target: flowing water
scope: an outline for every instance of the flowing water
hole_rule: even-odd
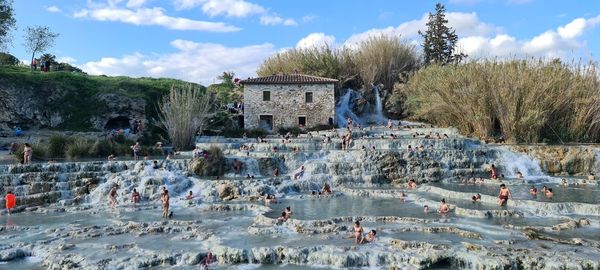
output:
[[[153,169],[150,161],[89,162],[0,166],[0,191],[15,190],[19,206],[13,215],[0,215],[0,269],[199,269],[210,251],[215,257],[210,269],[407,269],[598,269],[600,265],[600,189],[595,181],[582,185],[578,177],[566,177],[568,186],[560,186],[561,178],[545,175],[536,160],[501,146],[488,146],[460,136],[453,129],[419,128],[392,130],[380,126],[353,131],[353,140],[348,151],[339,151],[343,130],[318,132],[283,142],[277,137],[268,138],[266,144],[250,139],[199,138],[199,147],[219,146],[226,155],[228,168],[223,177],[197,177],[189,173],[190,160],[185,158],[165,161],[162,169]],[[373,243],[355,244],[354,238],[354,221],[360,221],[364,234],[375,229],[377,237]],[[160,193],[163,186],[170,191],[172,219],[161,219]],[[350,116],[354,92],[350,89],[342,98],[339,110],[345,112],[339,122]],[[506,206],[498,206],[499,183],[507,184],[513,195]],[[540,190],[544,185],[554,190],[554,198],[548,199],[541,193],[534,197],[528,191],[532,185]],[[109,207],[107,193],[114,185],[119,185],[116,210]],[[488,171],[493,163],[505,177],[501,180],[490,180]],[[141,193],[142,202],[134,207],[129,200],[129,195],[134,188]],[[291,218],[284,222],[277,221],[287,206],[292,210]],[[437,213],[442,198],[448,203],[449,214]],[[318,195],[326,183],[332,186],[333,195]],[[263,201],[264,194],[276,195],[278,201],[270,204]],[[472,177],[485,178],[484,184],[471,184],[466,180]],[[418,188],[409,190],[405,183],[410,179],[417,180]],[[241,162],[241,171],[233,172],[230,167],[234,160]],[[240,145],[254,145],[255,151],[239,151]],[[449,134],[448,139],[438,139],[427,134]],[[300,165],[305,167],[304,173],[293,179]],[[481,200],[473,203],[470,196],[482,194]],[[524,179],[516,179],[516,171],[523,172]],[[190,200],[184,199],[190,190],[195,196]],[[330,143],[322,143],[326,135],[334,140]],[[271,173],[276,167],[283,174],[276,176]]]

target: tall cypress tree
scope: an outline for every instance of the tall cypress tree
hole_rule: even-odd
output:
[[[445,7],[441,3],[437,3],[435,9],[435,14],[429,13],[429,18],[427,24],[427,29],[424,33],[419,30],[419,34],[423,37],[423,47],[425,64],[438,64],[443,65],[451,63],[458,63],[468,56],[462,53],[458,54],[454,53],[458,37],[453,29],[447,26],[448,21],[445,17]]]

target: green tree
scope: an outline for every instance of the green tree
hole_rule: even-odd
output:
[[[57,67],[55,66],[59,63],[56,60],[56,56],[52,54],[46,53],[39,58],[39,62],[42,63],[46,63],[50,66]]]
[[[5,49],[9,42],[11,37],[10,33],[16,26],[16,21],[14,17],[14,10],[12,6],[13,2],[12,0],[0,0],[0,49]]]
[[[435,14],[429,13],[429,18],[426,24],[427,28],[426,32],[419,31],[419,33],[423,38],[423,48],[425,64],[438,64],[443,65],[451,63],[458,63],[468,56],[462,53],[458,54],[455,53],[456,45],[458,38],[453,29],[447,26],[448,21],[445,17],[445,7],[441,3],[437,3],[435,9]]]
[[[12,55],[7,53],[4,53],[0,52],[0,65],[18,65],[20,61],[19,60],[19,59]]]
[[[32,53],[31,62],[33,62],[36,53],[46,50],[54,45],[55,41],[59,34],[53,32],[46,26],[36,26],[32,27],[27,27],[26,31],[24,36],[25,40],[23,45],[26,47],[27,51]]]

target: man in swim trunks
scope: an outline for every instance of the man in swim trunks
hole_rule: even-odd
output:
[[[510,191],[506,186],[505,184],[501,184],[500,186],[499,199],[499,205],[502,206],[506,206],[508,201],[509,197],[512,198],[512,195]]]

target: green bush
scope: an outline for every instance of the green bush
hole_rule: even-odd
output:
[[[307,133],[298,127],[283,127],[278,129],[278,134],[282,135],[286,135],[288,132],[295,136],[297,136],[300,134]]]
[[[201,158],[196,160],[192,163],[191,168],[192,172],[199,176],[219,176],[223,174],[225,170],[225,157],[221,149],[215,146],[212,146],[207,150],[208,154],[208,158]]]
[[[253,129],[245,130],[247,137],[252,138],[263,137],[267,135],[269,133],[263,129],[257,128],[258,129]]]
[[[65,136],[55,135],[56,136],[51,136],[48,141],[48,145],[47,146],[48,150],[47,154],[49,158],[64,158],[65,154],[66,146],[70,143],[71,139]]]
[[[7,53],[0,52],[0,65],[6,65],[15,66],[19,64],[20,63],[19,59],[12,55]]]
[[[100,157],[102,158],[107,157],[112,154],[117,155],[119,155],[116,150],[117,150],[117,145],[114,141],[107,139],[98,139],[100,140],[96,140],[92,146],[89,151],[89,155],[92,157]]]
[[[331,130],[333,128],[335,128],[335,126],[321,124],[307,129],[305,130],[309,131],[314,131]]]
[[[65,154],[68,159],[72,160],[85,157],[89,157],[90,149],[92,149],[93,145],[93,144],[86,140],[79,138],[78,138],[67,144],[65,151]]]

